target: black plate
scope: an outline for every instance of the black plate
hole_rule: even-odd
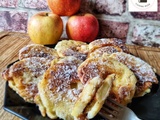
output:
[[[132,109],[137,115],[137,116],[143,120],[160,120],[160,82],[160,76],[158,75],[157,74],[158,81],[159,79],[159,84],[157,85],[153,85],[151,92],[152,93],[147,94],[144,96],[139,98],[135,98],[133,99],[131,104],[128,105],[128,107]],[[19,95],[8,86],[8,82],[7,81],[5,91],[4,106],[4,110],[5,110],[25,120],[51,120],[47,117],[42,117],[39,111],[37,106],[35,104],[31,104],[24,101]],[[97,115],[93,120],[104,120],[103,118]],[[9,67],[11,64],[7,66]]]

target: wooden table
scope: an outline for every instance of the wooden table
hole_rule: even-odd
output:
[[[8,64],[18,59],[18,51],[24,46],[32,43],[30,40],[30,39],[27,34],[21,33],[7,32],[5,31],[0,33],[0,72],[1,72],[5,69]],[[157,70],[157,74],[159,74],[160,76],[160,48],[143,47],[139,46],[135,46],[127,45],[127,46],[132,54],[141,58],[147,62]],[[20,120],[19,118],[3,110],[4,94],[5,87],[5,83],[0,74],[0,90],[1,94],[0,101],[0,120]]]

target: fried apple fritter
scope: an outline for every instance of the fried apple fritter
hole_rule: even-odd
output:
[[[122,52],[116,52],[118,53],[114,53],[110,55],[110,57],[115,59],[124,64],[132,71],[134,72],[135,76],[136,76],[138,81],[137,80],[136,87],[137,85],[136,90],[135,97],[138,97],[143,96],[151,91],[152,84],[158,84],[158,80],[156,76],[152,67],[147,63],[141,59],[130,54],[129,54]]]
[[[59,42],[58,42],[56,46],[55,47],[55,48],[57,51],[60,57],[71,56],[73,56],[81,60],[85,60],[87,56],[88,52],[88,44],[85,43],[85,42],[70,40],[64,40]]]
[[[51,59],[52,60],[59,57],[57,51],[55,49],[47,47],[43,45],[37,44],[30,44],[22,48],[19,52],[19,60],[21,60],[25,58],[38,57],[43,57],[47,59]]]
[[[89,44],[89,51],[92,52],[98,48],[100,48],[106,46],[115,46],[121,48],[123,51],[128,53],[128,51],[127,47],[126,47],[124,42],[123,41],[123,40],[116,38],[103,38],[95,40],[90,43]]]
[[[61,58],[53,60],[52,63],[51,67],[45,72],[43,80],[39,83],[38,82],[38,86],[39,94],[37,95],[35,100],[37,104],[38,105],[42,115],[44,116],[46,115],[52,119],[56,119],[58,117],[65,120],[73,120],[75,119],[71,114],[72,109],[74,104],[77,99],[80,92],[82,91],[83,87],[82,83],[80,81],[78,76],[77,75],[77,69],[80,63],[81,63],[78,58],[77,60],[75,57],[64,57],[66,58]]]
[[[91,57],[96,58],[97,57],[101,57],[104,53],[109,55],[116,52],[123,52],[123,51],[120,47],[114,46],[103,46],[105,47],[101,47],[96,49],[88,54],[88,58]]]
[[[125,65],[112,58],[110,58],[107,56],[103,56],[101,57],[93,58],[89,58],[84,61],[78,68],[78,75],[82,83],[86,83],[91,79],[92,79],[97,76],[101,76],[104,80],[108,75],[113,74],[115,74],[115,80],[113,81],[113,85],[109,96],[113,99],[114,99],[118,102],[124,105],[130,103],[134,95],[136,88],[136,84],[137,80],[133,72]]]
[[[43,76],[43,75],[48,68],[49,68],[51,60],[45,59],[47,58],[32,57],[30,58],[26,58],[13,64],[12,66],[4,71],[3,72],[2,74],[3,78],[9,82],[9,86],[14,90],[26,101],[32,103],[34,103],[34,98],[35,96],[38,92],[37,84],[42,80]]]

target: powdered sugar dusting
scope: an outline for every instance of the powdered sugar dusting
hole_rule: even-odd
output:
[[[87,56],[88,50],[88,46],[85,42],[70,40],[65,40],[58,42],[56,46],[55,47],[55,48],[57,51],[60,57],[61,55],[61,57],[68,56],[73,56],[81,60],[85,60]]]
[[[86,71],[88,74],[87,73],[83,80],[86,82],[87,81],[90,79],[91,79],[97,76],[97,74],[98,76],[100,72],[97,66],[98,65],[95,65],[91,63],[89,65],[88,63],[87,69],[83,71]]]
[[[51,60],[45,59],[47,58],[32,57],[30,58],[26,58],[22,60],[17,62],[10,67],[9,70],[12,78],[13,80],[16,76],[17,77],[16,82],[16,88],[17,86],[16,93],[17,91],[20,95],[22,97],[29,102],[33,102],[34,98],[34,97],[38,92],[37,84],[42,80],[43,76],[43,75],[48,68],[49,68]]]
[[[82,53],[78,51],[70,49],[66,49],[66,52],[65,50],[63,54],[65,55],[63,56],[73,56],[81,60],[85,60],[87,56],[87,54]]]
[[[80,92],[80,90],[76,88],[72,88],[72,84],[77,84],[78,81],[79,83],[79,77],[77,75],[77,70],[78,64],[72,63],[58,63],[53,66],[49,68],[49,72],[46,77],[47,77],[49,90],[52,91],[53,94],[50,94],[51,99],[52,97],[52,96],[56,95],[58,92],[58,96],[57,96],[55,101],[64,101],[68,100],[75,101]],[[66,98],[67,96],[67,100]]]
[[[36,57],[43,57],[47,59],[53,59],[58,57],[58,55],[55,49],[47,47],[42,45],[36,44],[31,44],[29,45],[28,45],[22,48],[19,52],[19,58],[20,60],[25,58]]]
[[[30,100],[28,101],[34,101],[34,98],[35,96],[38,92],[37,84],[30,84],[26,85],[26,86],[24,90],[24,93],[25,91],[27,95],[23,98]]]
[[[127,48],[126,48],[125,44],[121,39],[113,38],[100,38],[102,39],[98,39],[94,41],[89,44],[89,48],[91,51],[97,48],[103,47],[106,46],[117,46],[121,48],[124,52],[128,52]]]
[[[139,58],[132,55],[121,52],[116,52],[118,53],[114,53],[110,56],[117,60],[123,63],[123,64],[127,65],[127,67],[131,69],[135,74],[139,81],[145,83],[143,82],[149,81],[154,83],[158,83],[156,82],[158,81],[152,68],[149,64]]]
[[[108,39],[106,38],[100,38],[102,39],[98,39],[90,43],[91,46],[100,46],[112,44],[113,45],[120,45],[124,44],[122,40],[121,39],[113,38]]]
[[[105,67],[100,66],[104,64],[104,62],[97,58],[94,59],[93,57],[92,59],[88,59],[83,63],[81,64],[78,71],[78,75],[82,81],[80,82],[85,83],[91,79],[97,76],[101,76],[102,77],[106,70],[102,69]]]
[[[38,77],[44,74],[45,71],[49,68],[51,60],[49,60],[45,58],[31,57],[33,58],[26,58],[25,64],[28,68],[32,76],[37,78]]]
[[[26,93],[28,93],[28,95],[33,102],[34,98],[34,97],[38,92],[37,84],[42,80],[43,76],[43,75],[48,68],[49,68],[50,64],[50,60],[48,60],[44,58],[31,57],[33,58],[28,58],[24,59],[25,63],[26,70],[23,73],[23,79],[22,83],[24,84]]]
[[[121,52],[122,50],[123,49],[113,46],[104,46],[106,47],[102,47],[97,49],[89,54],[89,56],[95,57],[99,57],[103,55],[104,53],[107,54],[111,54],[117,52]]]
[[[21,61],[16,62],[10,69],[10,73],[12,73],[14,75],[20,75],[24,74],[24,76],[29,76],[37,78],[42,75],[43,75],[45,71],[49,68],[51,60],[45,59],[47,58],[32,57],[30,58],[26,58]]]
[[[78,78],[76,70],[77,70],[77,66],[73,64],[69,64],[59,63],[53,66],[54,68],[52,69],[51,67],[50,71],[49,86],[50,89],[57,87],[57,92],[65,89],[66,88],[68,89],[69,88],[72,81],[74,80],[78,80],[80,78]]]

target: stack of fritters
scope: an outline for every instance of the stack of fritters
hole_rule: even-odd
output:
[[[126,105],[131,102],[132,98],[142,96],[150,91],[152,84],[157,84],[158,81],[153,70],[151,66],[141,59],[129,54],[128,50],[122,40],[114,38],[107,39],[103,38],[94,41],[88,44],[83,42],[71,40],[63,40],[57,43],[56,48],[49,48],[42,45],[32,44],[25,47],[20,50],[19,55],[19,61],[15,63],[9,68],[6,69],[2,74],[3,78],[9,82],[9,86],[14,90],[25,100],[29,102],[37,104],[42,115],[43,116],[47,116],[46,115],[52,119],[61,118],[67,120],[85,120],[94,118],[103,106],[104,102],[108,96],[121,104]]]
[[[101,79],[105,79],[109,76],[107,75],[115,74],[115,80],[113,81],[113,85],[110,92],[110,96],[116,100],[118,102],[125,105],[129,103],[133,97],[134,96],[137,79],[135,77],[134,73],[131,71],[130,71],[128,67],[121,63],[107,56],[102,56],[98,58],[89,58],[79,66],[78,71],[79,76],[82,81],[81,82],[85,84],[86,83],[91,79],[92,79],[98,75],[99,75],[103,78]]]
[[[125,65],[133,72],[137,79],[136,88],[136,92],[134,96],[135,97],[139,97],[143,96],[147,93],[149,93],[152,86],[152,84],[158,84],[158,82],[157,78],[153,69],[149,64],[137,57],[130,54],[126,47],[122,41],[122,40],[114,38],[108,39],[102,38],[104,39],[99,39],[94,41],[89,44],[89,51],[88,57],[97,58],[95,57],[100,57],[104,56],[112,58],[124,64]],[[116,96],[109,96],[114,98]],[[115,99],[118,103],[119,101]],[[125,103],[128,104],[128,102]]]

